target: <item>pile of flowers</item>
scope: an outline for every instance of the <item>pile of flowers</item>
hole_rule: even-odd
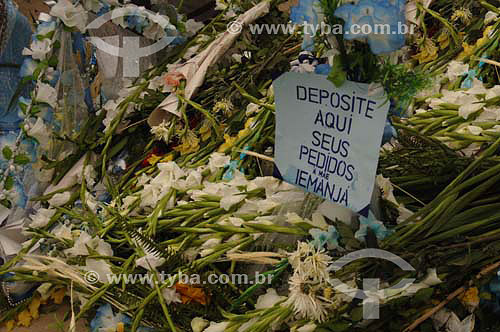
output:
[[[64,0],[57,3],[38,28],[22,69],[25,83],[35,85],[30,99],[20,99],[19,109],[25,119],[16,142],[2,142],[2,208],[12,212],[23,201],[22,231],[28,238],[19,254],[0,267],[3,286],[30,285],[20,301],[0,316],[8,328],[27,324],[38,315],[38,307],[52,297],[57,304],[66,295],[70,303],[70,330],[79,319],[88,318],[92,331],[342,331],[473,331],[475,326],[485,330],[494,325],[499,306],[499,214],[498,171],[500,79],[495,75],[500,21],[496,1],[417,1],[361,0],[351,5],[339,0],[303,1],[216,1],[219,15],[204,25],[181,16],[141,19],[142,7],[124,5],[127,14],[114,22],[156,41],[166,35],[178,37],[165,53],[164,61],[148,70],[110,99],[101,93],[68,95],[58,52],[85,34],[88,11],[101,15],[121,5],[96,1],[74,4]],[[273,177],[275,111],[272,80],[289,70],[326,75],[333,84],[340,85],[347,79],[372,84],[373,89],[384,88],[391,106],[371,210],[365,217],[306,193]],[[288,20],[352,25],[385,11],[391,11],[390,25],[406,17],[417,29],[403,39],[398,35],[380,41],[374,34],[353,39],[342,35],[316,36],[251,34],[246,27],[251,23],[278,24]],[[380,260],[358,260],[339,269],[336,264],[340,258],[363,249],[386,250],[410,262],[415,271],[402,271]],[[209,276],[251,275],[256,272],[269,277],[267,283],[209,283]],[[18,175],[22,169],[33,170],[38,189],[27,194]],[[380,289],[362,297],[357,293],[367,278],[380,278]],[[363,308],[372,300],[380,304],[380,319],[363,319]],[[227,25],[236,19],[244,27],[240,33],[227,33]],[[389,289],[405,277],[416,280],[410,287]],[[84,70],[100,66],[91,53],[81,58],[90,59]],[[128,283],[129,277],[149,275],[143,282]],[[181,274],[198,277],[182,281]]]

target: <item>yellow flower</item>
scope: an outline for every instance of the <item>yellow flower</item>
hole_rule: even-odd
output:
[[[27,310],[25,310],[20,313],[19,313],[17,318],[18,322],[18,326],[23,326],[28,327],[31,325],[32,317],[29,311]]]
[[[225,116],[227,116],[231,115],[233,108],[232,102],[226,99],[225,99],[221,101],[220,101],[215,104],[213,110],[215,111],[213,112],[222,111]]]
[[[31,315],[34,319],[37,319],[39,316],[39,309],[41,302],[41,301],[40,297],[35,297],[31,302],[29,305],[29,311]]]
[[[8,332],[12,331],[14,329],[16,322],[15,320],[10,320],[6,322],[5,326]]]
[[[448,30],[443,30],[440,35],[439,34],[438,40],[440,47],[441,50],[443,50],[447,48],[449,46],[450,42],[450,35]]]
[[[184,136],[182,138],[182,144],[181,144],[174,148],[174,150],[179,152],[183,155],[190,153],[195,152],[199,150],[199,139],[193,131],[189,130],[188,130]]]
[[[61,288],[52,292],[51,297],[53,300],[55,304],[61,304],[66,294],[66,290],[65,288]]]
[[[159,161],[163,162],[168,162],[173,160],[174,158],[174,153],[173,155],[172,153],[164,157]]]
[[[480,301],[479,295],[479,291],[477,287],[473,287],[468,289],[465,293],[460,296],[460,299],[465,306],[474,308],[478,306]]]
[[[218,152],[224,153],[227,149],[230,149],[234,145],[238,138],[237,136],[231,137],[230,135],[226,134],[225,134],[224,135],[225,142],[219,147]]]
[[[433,41],[429,38],[425,38],[421,44],[421,52],[413,57],[418,60],[421,64],[435,60],[438,56],[438,48]]]
[[[123,322],[121,322],[117,324],[116,332],[123,332],[125,331],[125,327]]]
[[[469,43],[464,42],[462,45],[464,49],[464,51],[458,55],[457,60],[463,60],[463,59],[471,56],[474,52],[475,47],[472,45],[467,44]]]
[[[453,14],[451,18],[452,21],[455,22],[459,20],[463,23],[465,24],[469,24],[471,20],[472,16],[472,15],[471,11],[467,8],[462,8],[457,10],[453,13]]]
[[[475,48],[478,48],[483,46],[490,40],[489,35],[490,34],[493,27],[492,26],[488,26],[483,32],[483,37],[480,38],[476,43]]]
[[[211,137],[212,131],[211,125],[209,121],[205,120],[206,121],[203,121],[202,125],[199,131],[203,142],[206,141]]]
[[[152,154],[147,160],[147,161],[150,165],[154,165],[162,159],[162,157],[154,154]]]

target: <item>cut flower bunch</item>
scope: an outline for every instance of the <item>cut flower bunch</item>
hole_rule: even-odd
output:
[[[93,90],[91,101],[62,93],[63,57],[60,52],[85,31],[87,13],[103,14],[115,8],[125,8],[130,13],[145,10],[138,6],[92,1],[74,4],[66,0],[56,3],[49,18],[40,24],[22,71],[26,83],[35,83],[31,99],[20,98],[18,108],[25,119],[16,142],[2,142],[2,208],[13,212],[19,203],[19,169],[31,167],[42,190],[28,198],[27,216],[19,220],[28,239],[18,254],[0,267],[2,286],[28,285],[25,297],[1,313],[0,322],[11,328],[37,318],[39,305],[68,296],[70,329],[74,330],[76,320],[87,318],[92,331],[187,331],[204,332],[311,331],[487,331],[496,325],[500,305],[499,186],[500,106],[499,47],[500,1],[414,1],[359,0],[352,4],[339,0],[299,1],[216,1],[217,16],[204,24],[188,19],[169,6],[169,14],[146,20],[132,20],[132,14],[114,22],[155,41],[169,35],[177,38],[162,54],[162,61],[141,73],[141,77],[124,85],[113,98]],[[287,71],[325,75],[336,87],[349,80],[372,84],[370,90],[384,89],[391,107],[381,150],[375,194],[367,217],[315,197],[273,176],[276,111],[272,81]],[[384,40],[384,49],[367,37],[355,41],[341,34],[304,36],[300,33],[252,34],[248,24],[273,24],[315,18],[329,24],[352,24],[355,15],[344,15],[342,5],[355,10],[363,6],[376,12],[392,7],[416,28],[403,44],[401,39]],[[387,261],[363,258],[336,270],[335,262],[345,255],[369,248],[389,251],[410,263],[415,271],[403,271]],[[357,293],[367,278],[380,278],[380,289],[361,299]],[[363,319],[363,307],[374,298],[380,305],[380,319]],[[246,275],[247,282],[209,282],[214,275],[222,281],[224,276]],[[414,283],[404,289],[388,289],[404,278],[414,278]],[[242,24],[242,32],[228,33],[227,25],[236,20]],[[257,282],[256,275],[266,276],[266,282]]]

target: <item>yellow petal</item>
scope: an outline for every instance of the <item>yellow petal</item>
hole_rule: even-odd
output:
[[[40,297],[35,297],[31,302],[29,305],[29,309],[31,316],[35,319],[37,319],[39,316],[39,309],[41,302],[41,301]]]
[[[14,329],[16,322],[15,320],[11,320],[7,321],[5,325],[8,332],[12,331]]]
[[[29,327],[31,325],[32,317],[29,311],[27,310],[25,310],[20,313],[19,313],[17,318],[18,322],[18,325],[21,326]]]
[[[125,331],[125,327],[123,322],[121,322],[117,324],[116,332],[123,332]]]
[[[65,288],[61,288],[57,290],[53,292],[52,291],[51,297],[54,301],[55,304],[61,304],[66,294],[66,290]]]

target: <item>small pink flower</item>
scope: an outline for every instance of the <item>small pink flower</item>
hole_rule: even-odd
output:
[[[165,82],[167,86],[172,87],[178,87],[183,79],[185,79],[184,75],[182,73],[178,72],[169,72],[171,73],[167,73],[165,77]]]

